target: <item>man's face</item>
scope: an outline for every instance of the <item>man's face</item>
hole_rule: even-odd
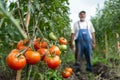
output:
[[[81,13],[79,16],[81,21],[84,21],[86,17],[86,14],[85,13]]]

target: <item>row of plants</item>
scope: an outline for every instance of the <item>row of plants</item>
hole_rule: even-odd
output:
[[[72,70],[67,63],[68,62],[72,60],[70,59],[68,58],[73,56],[70,53],[69,48],[67,44],[70,36],[70,32],[69,21],[70,23],[69,15],[68,0],[54,0],[50,1],[40,0],[27,0],[29,1],[21,0],[17,0],[13,2],[8,0],[2,0],[4,1],[0,1],[0,37],[1,35],[0,42],[0,65],[1,71],[4,75],[3,79],[8,79],[13,80],[11,79],[22,80],[62,80],[71,76],[72,74]],[[8,74],[10,74],[5,76],[6,72]]]

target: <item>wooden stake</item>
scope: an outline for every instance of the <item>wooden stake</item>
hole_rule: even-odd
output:
[[[119,41],[117,39],[117,51],[119,48]],[[120,38],[119,37],[119,34],[117,32],[116,34],[116,39]]]
[[[22,70],[17,70],[16,80],[21,80],[21,74]]]
[[[106,60],[108,57],[108,42],[107,37],[107,33],[105,31],[105,45],[106,53],[105,51],[106,55]]]
[[[30,12],[28,10],[26,18],[26,23],[25,23],[27,31],[28,33],[28,28],[30,20]]]
[[[120,43],[117,39],[117,51],[120,57],[120,45],[119,47]],[[119,37],[119,34],[117,32],[116,34],[116,39],[120,38]]]

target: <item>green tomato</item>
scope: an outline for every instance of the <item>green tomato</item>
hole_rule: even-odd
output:
[[[60,50],[64,50],[62,51],[67,50],[67,45],[63,45],[65,44],[59,46]]]
[[[57,37],[53,34],[55,33],[51,32],[49,34],[49,38],[52,40],[56,41],[57,39]]]

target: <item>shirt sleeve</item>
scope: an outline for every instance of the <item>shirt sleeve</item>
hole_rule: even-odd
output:
[[[96,31],[95,30],[91,21],[89,21],[90,29],[91,34],[92,33]]]
[[[75,33],[76,31],[76,23],[74,23],[74,24],[71,28],[71,33]]]

